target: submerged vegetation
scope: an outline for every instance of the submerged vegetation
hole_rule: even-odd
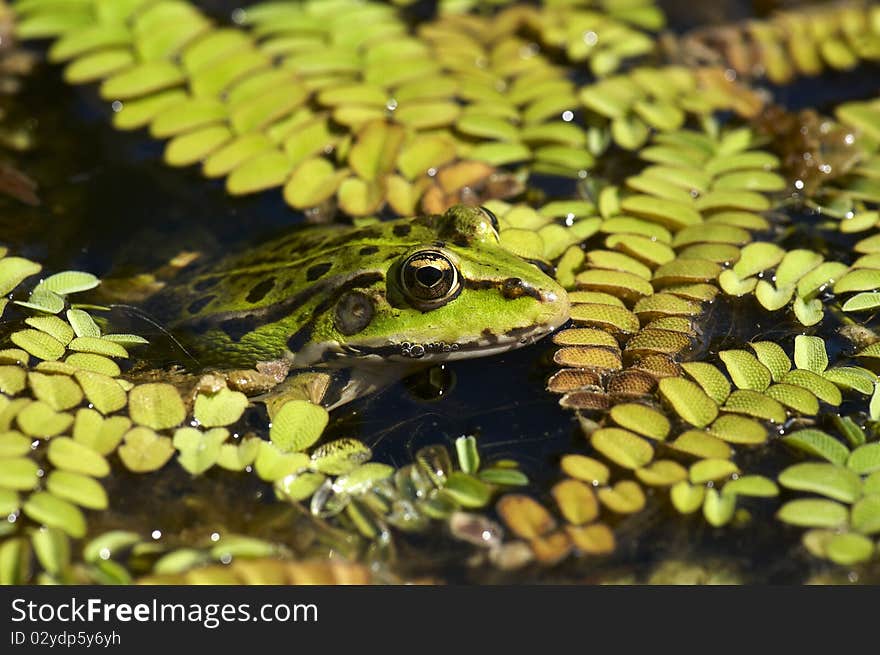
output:
[[[11,3],[19,39],[52,39],[46,55],[72,84],[94,84],[120,130],[148,129],[170,166],[198,166],[206,178],[224,178],[228,194],[277,193],[311,220],[369,223],[390,216],[441,212],[455,203],[482,204],[497,217],[503,247],[552,270],[571,300],[571,324],[553,335],[549,357],[536,363],[578,437],[543,460],[539,483],[515,459],[483,457],[478,437],[466,435],[420,448],[409,463],[386,461],[367,435],[326,437],[330,415],[321,405],[322,373],[277,384],[266,394],[250,398],[220,374],[157,369],[138,354],[151,347],[145,337],[115,331],[113,302],[126,286],[116,279],[108,296],[90,272],[46,271],[36,262],[0,247],[0,516],[0,582],[275,582],[443,579],[442,547],[486,580],[553,575],[608,581],[739,581],[731,543],[742,534],[773,533],[767,559],[784,558],[794,542],[805,560],[797,579],[878,579],[880,515],[880,337],[876,334],[880,292],[880,99],[862,97],[799,112],[774,103],[774,91],[803,77],[876,74],[880,51],[880,7],[858,2],[821,4],[673,35],[660,6],[648,0],[547,1],[541,4],[442,0],[429,16],[418,3],[320,0],[262,2],[217,18],[181,0],[19,0]],[[645,575],[631,558],[657,521],[716,539],[711,559],[663,561]],[[142,517],[152,512],[179,512],[177,534],[145,533]],[[238,489],[233,508],[211,506],[214,487]],[[36,203],[34,183],[20,176],[12,197]],[[419,543],[420,535],[442,535],[434,544]],[[0,76],[11,55],[0,52]]]

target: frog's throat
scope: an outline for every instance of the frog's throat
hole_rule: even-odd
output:
[[[517,328],[498,335],[488,332],[476,339],[451,342],[437,342],[419,343],[404,341],[392,343],[382,340],[360,342],[356,344],[344,344],[334,341],[309,344],[295,354],[291,354],[294,368],[321,366],[337,367],[348,366],[383,366],[390,362],[410,364],[417,368],[442,362],[494,355],[535,343],[555,330],[567,320],[567,315],[553,322],[524,328]]]

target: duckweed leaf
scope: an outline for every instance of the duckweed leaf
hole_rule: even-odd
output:
[[[546,509],[535,500],[527,496],[519,494],[507,494],[498,501],[496,509],[507,527],[516,535],[521,538],[530,540],[549,533],[556,528],[556,522]]]
[[[529,484],[529,478],[520,470],[504,468],[491,467],[480,470],[477,475],[479,479],[492,485],[505,486],[525,486]]]
[[[67,319],[74,331],[77,337],[92,337],[96,338],[101,336],[101,331],[90,315],[85,311],[78,309],[69,309],[66,313]]]
[[[678,512],[682,514],[689,514],[698,510],[703,504],[706,493],[706,487],[702,485],[692,485],[686,481],[681,481],[672,487],[670,494],[670,498],[673,505]]]
[[[681,378],[665,378],[659,381],[659,390],[661,395],[673,408],[682,419],[697,427],[704,427],[714,420],[719,412],[716,404],[702,389],[692,382]]]
[[[880,494],[875,491],[869,495],[864,496],[853,505],[851,512],[851,520],[853,528],[863,534],[871,535],[880,533]],[[864,492],[868,493],[867,484]]]
[[[25,370],[17,366],[0,366],[0,393],[12,396],[16,395],[25,388],[27,380],[27,374]]]
[[[270,429],[270,438],[275,445],[284,452],[301,451],[312,445],[319,439],[325,428],[330,417],[324,408],[304,400],[291,400],[284,404],[281,408],[272,418],[272,423]]]
[[[562,469],[565,473],[573,478],[587,482],[594,485],[606,484],[610,476],[610,472],[607,466],[603,463],[593,458],[581,455],[573,454],[563,455],[560,465]]]
[[[600,502],[611,510],[617,513],[628,514],[639,512],[644,508],[646,500],[643,490],[639,484],[631,480],[623,480],[611,487],[603,487],[597,492]]]
[[[847,507],[835,501],[820,499],[796,499],[784,504],[777,513],[777,519],[789,524],[804,527],[827,527],[831,528],[840,526],[846,523],[848,516]]]
[[[10,340],[16,345],[35,357],[42,360],[51,361],[59,359],[65,352],[65,345],[53,337],[46,333],[35,329],[27,329],[15,332],[10,336]]]
[[[57,497],[71,502],[77,505],[90,509],[100,510],[108,508],[108,497],[102,486],[91,477],[79,473],[57,470],[50,473],[46,482],[47,490]]]
[[[65,305],[64,299],[60,296],[39,284],[30,294],[27,301],[15,301],[16,304],[27,308],[52,314],[56,314],[63,310]]]
[[[713,488],[707,489],[703,504],[703,513],[708,523],[714,527],[720,527],[730,522],[734,515],[736,503],[736,495],[732,493],[722,494]]]
[[[85,370],[79,370],[73,375],[82,388],[87,399],[97,410],[106,415],[123,408],[129,400],[126,393],[113,378],[103,374]],[[141,414],[146,415],[146,409],[138,409]]]
[[[311,455],[311,461],[314,469],[328,475],[342,475],[348,473],[361,464],[370,459],[372,452],[365,444],[355,439],[343,438],[323,444],[314,450]]]
[[[249,402],[247,398],[243,393],[223,388],[212,394],[200,393],[196,396],[193,413],[196,420],[205,427],[213,427],[229,425],[236,422],[242,415]]]
[[[48,277],[40,285],[46,289],[62,296],[85,291],[92,289],[98,286],[99,282],[98,278],[92,274],[76,271],[65,271]]]
[[[822,373],[828,366],[829,361],[826,353],[824,341],[821,338],[803,335],[798,335],[795,339],[794,359],[797,367],[817,373]]]
[[[275,489],[281,496],[296,502],[305,500],[313,496],[318,489],[324,484],[327,477],[320,473],[308,471],[300,471],[302,472],[288,474],[278,480],[275,485]]]
[[[826,556],[832,561],[841,565],[848,566],[870,560],[875,550],[874,543],[868,538],[862,535],[853,533],[843,533],[831,537],[825,547]]]
[[[193,475],[198,475],[209,469],[217,462],[223,442],[228,438],[229,432],[224,428],[216,428],[203,432],[195,428],[188,427],[176,429],[171,443],[179,452],[178,461],[183,468]]]
[[[606,457],[624,468],[635,469],[643,467],[649,463],[653,457],[653,449],[649,442],[626,430],[615,428],[602,428],[593,432],[590,438],[591,445]]]
[[[852,470],[861,475],[870,474],[876,471],[880,471],[880,442],[875,442],[860,446],[851,452],[846,462],[847,467]]]
[[[657,460],[642,468],[635,470],[636,477],[645,484],[652,486],[670,486],[688,478],[688,472],[684,467],[676,462],[671,460]]]
[[[163,383],[151,383],[134,387],[129,394],[129,413],[134,423],[158,430],[170,428],[178,425],[184,420],[186,413],[184,405],[177,391],[172,385]]]
[[[786,444],[806,453],[820,457],[834,464],[844,465],[850,455],[849,449],[838,440],[824,432],[814,429],[803,429],[782,438]]]
[[[443,490],[464,508],[476,508],[483,507],[489,502],[491,495],[491,490],[489,486],[474,476],[461,472],[456,471],[451,473]]]
[[[819,463],[807,462],[788,467],[779,476],[779,482],[785,487],[802,491],[808,491],[820,494],[836,500],[848,503],[854,502],[861,494],[862,483],[858,475],[845,467],[828,463]]]
[[[725,364],[728,372],[735,385],[741,389],[749,389],[760,391],[767,389],[771,381],[771,373],[755,356],[744,350],[728,350],[719,352],[719,356]]]
[[[669,421],[660,413],[649,407],[634,403],[626,403],[613,406],[610,414],[615,423],[638,434],[657,440],[663,440],[668,436],[670,428]]]
[[[117,452],[124,465],[131,471],[137,473],[151,472],[159,469],[167,463],[175,451],[170,438],[161,436],[148,427],[135,427],[124,434],[124,441],[119,447]]]
[[[779,490],[776,484],[770,479],[760,475],[746,475],[727,481],[722,490],[723,495],[731,493],[742,496],[759,497],[774,497],[779,494]]]
[[[109,357],[128,358],[128,353],[123,346],[119,344],[101,337],[75,337],[68,345],[70,351],[91,353]]]
[[[83,393],[79,385],[71,378],[61,375],[47,375],[32,371],[28,376],[28,380],[36,398],[46,403],[54,410],[64,410],[77,406],[82,401]]]
[[[689,475],[691,483],[696,484],[702,484],[727,478],[733,475],[741,473],[739,467],[728,459],[705,459],[697,462],[690,466]]]
[[[25,279],[39,272],[42,268],[39,264],[23,258],[15,257],[0,258],[0,296],[5,296],[13,290]]]
[[[465,473],[471,474],[476,473],[479,468],[480,460],[476,445],[476,439],[472,436],[463,436],[456,439],[455,445],[461,470]]]
[[[57,412],[49,405],[41,401],[35,401],[27,405],[17,414],[16,419],[18,425],[23,432],[33,437],[44,438],[52,437],[65,431],[73,421],[73,417],[67,414]]]
[[[720,405],[726,400],[730,393],[730,384],[726,377],[713,365],[705,362],[683,362],[682,367],[688,375],[694,379],[706,393],[712,401]]]
[[[64,345],[68,344],[74,336],[74,331],[68,324],[56,316],[34,316],[26,319],[25,323],[52,336]]]
[[[14,490],[27,491],[33,489],[39,480],[40,470],[39,466],[32,460],[24,457],[15,457],[11,458],[4,458],[0,467],[0,488]]]
[[[103,477],[109,474],[110,468],[106,459],[101,455],[83,444],[68,437],[58,437],[50,441],[47,453],[49,461],[56,467],[60,469],[95,477]]]
[[[41,524],[59,529],[74,538],[82,538],[86,532],[86,523],[82,512],[74,505],[48,492],[40,491],[29,496],[22,509],[28,517]]]

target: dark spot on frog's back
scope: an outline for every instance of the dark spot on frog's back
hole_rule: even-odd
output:
[[[189,313],[194,315],[200,313],[211,301],[215,299],[216,295],[207,295],[192,302],[188,305],[187,309]]]
[[[245,300],[250,303],[256,303],[260,301],[272,290],[275,285],[275,278],[271,277],[261,282],[252,287]]]
[[[310,282],[317,280],[326,274],[332,267],[332,262],[322,262],[324,263],[317,264],[309,268],[306,273],[307,280]]]
[[[380,251],[377,246],[364,246],[359,251],[359,256],[367,256],[375,254]]]
[[[259,326],[257,321],[252,315],[239,318],[230,318],[220,323],[221,330],[227,334],[233,342],[238,342],[246,335],[255,330]]]
[[[195,291],[202,292],[206,291],[214,287],[221,281],[222,277],[208,277],[199,280],[195,283],[193,287]]]
[[[407,223],[403,223],[394,226],[393,230],[393,234],[398,237],[406,237],[411,233],[412,229],[411,225]]]

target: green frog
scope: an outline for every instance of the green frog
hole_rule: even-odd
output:
[[[490,355],[533,343],[556,329],[569,318],[569,302],[565,290],[536,265],[514,255],[500,245],[497,219],[486,209],[458,205],[441,214],[400,219],[358,227],[330,226],[304,228],[210,266],[202,267],[160,293],[156,301],[177,313],[170,325],[204,366],[247,367],[280,364],[284,375],[289,370],[344,369],[349,372],[345,388],[332,404],[340,404],[423,367],[447,361]]]

